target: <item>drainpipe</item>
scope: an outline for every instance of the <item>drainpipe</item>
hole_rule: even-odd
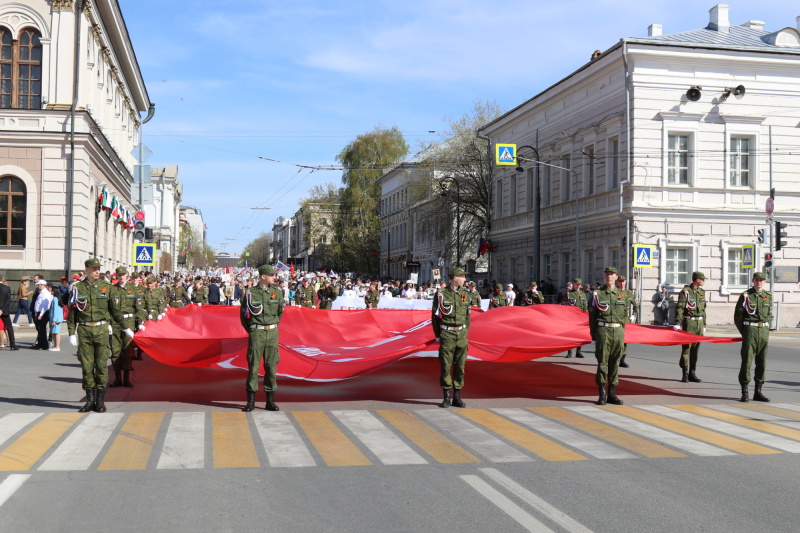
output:
[[[73,78],[73,99],[70,111],[70,154],[66,188],[67,202],[66,238],[64,276],[68,278],[72,269],[71,263],[73,248],[73,232],[75,173],[75,112],[77,108],[79,95],[80,33],[83,4],[83,0],[75,0],[74,8],[75,15],[74,53]],[[40,227],[40,233],[44,229]],[[42,254],[43,250],[39,249]]]

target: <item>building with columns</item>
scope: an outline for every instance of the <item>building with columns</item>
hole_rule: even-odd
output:
[[[116,0],[34,0],[0,4],[0,207],[0,260],[5,275],[12,279],[23,274],[43,273],[49,280],[81,268],[86,257],[98,256],[105,271],[131,262],[132,231],[98,206],[103,187],[129,212],[137,210],[130,197],[134,160],[130,153],[136,145],[142,121],[141,113],[153,110],[119,6]]]
[[[522,286],[533,278],[550,279],[560,287],[575,276],[590,284],[602,281],[603,266],[613,265],[632,276],[642,302],[641,322],[648,323],[659,318],[653,300],[661,284],[667,284],[674,300],[696,270],[704,271],[710,324],[732,323],[733,307],[740,293],[749,286],[752,271],[764,269],[769,243],[758,243],[757,230],[767,227],[765,204],[773,187],[776,192],[774,218],[788,224],[788,246],[775,254],[774,285],[776,307],[781,325],[795,327],[800,319],[800,289],[797,282],[800,265],[800,186],[795,170],[800,160],[796,147],[800,144],[800,32],[795,21],[771,21],[772,29],[760,20],[731,24],[728,5],[714,5],[707,23],[698,30],[666,35],[660,25],[651,25],[647,37],[623,38],[604,51],[586,52],[592,59],[565,78],[480,129],[494,143],[518,144],[519,165],[495,167],[491,188],[492,225],[490,239],[497,248],[492,255],[492,278]],[[630,250],[633,243],[653,245],[652,267],[634,271]],[[755,268],[742,268],[742,245],[755,245]],[[534,256],[536,210],[540,216],[538,256]]]

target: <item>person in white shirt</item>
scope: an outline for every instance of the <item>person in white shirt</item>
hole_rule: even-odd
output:
[[[47,283],[44,279],[40,279],[37,283],[39,290],[38,296],[34,304],[34,311],[35,323],[37,331],[37,339],[33,346],[33,349],[42,350],[49,350],[47,330],[50,320],[50,308],[53,297],[47,287]]]
[[[514,290],[513,289],[513,284],[509,283],[508,285],[507,283],[507,289],[505,293],[508,299],[508,304],[509,306],[513,306],[516,298],[516,294]]]

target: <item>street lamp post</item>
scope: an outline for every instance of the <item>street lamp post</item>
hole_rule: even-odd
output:
[[[455,184],[456,190],[456,258],[453,266],[459,266],[460,260],[460,186],[458,181],[455,177],[447,176],[441,179],[440,184],[443,189],[442,196],[445,197],[447,193],[443,186],[444,182],[450,182]]]
[[[541,219],[540,212],[541,205],[540,194],[540,157],[537,149],[528,145],[524,145],[517,148],[517,163],[516,172],[524,172],[524,169],[519,162],[519,152],[523,149],[529,149],[533,151],[535,155],[535,183],[536,181],[534,204],[535,208],[534,217],[534,244],[533,248],[534,266],[534,272],[533,276],[534,280],[538,282],[540,278],[540,273],[539,269],[540,261],[540,244],[541,232],[540,223]]]

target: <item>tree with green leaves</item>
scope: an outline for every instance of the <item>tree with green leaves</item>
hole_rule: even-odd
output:
[[[242,259],[238,262],[243,266],[245,261],[251,266],[258,266],[269,263],[270,251],[270,246],[273,240],[272,232],[262,231],[259,235],[245,246],[242,252]]]

